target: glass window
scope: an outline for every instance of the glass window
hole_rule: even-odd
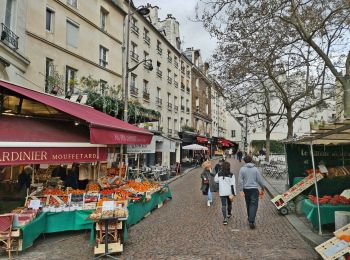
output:
[[[75,48],[77,47],[77,40],[79,27],[71,22],[69,21],[67,21],[67,29],[66,33],[67,41],[67,45],[68,45]]]
[[[67,0],[67,4],[75,8],[77,8],[77,0]]]
[[[76,78],[77,70],[68,66],[66,66],[66,80],[65,84],[66,88],[65,92],[67,93],[69,90],[72,93],[77,93],[78,91],[79,90],[75,88],[76,83]]]
[[[47,8],[46,11],[46,30],[50,32],[53,32],[53,25],[54,11],[50,10],[52,9]]]
[[[143,81],[143,91],[144,93],[148,93],[148,81],[144,80]]]
[[[50,87],[48,83],[48,78],[52,76],[53,76],[54,66],[53,59],[47,58],[46,58],[45,75],[46,82],[45,87],[45,92],[49,92],[50,91],[49,88]]]
[[[108,12],[106,10],[101,7],[100,14],[100,27],[102,30],[106,30],[106,23]]]
[[[107,65],[108,64],[107,59],[107,55],[108,49],[107,49],[102,46],[100,46],[99,61],[100,66],[104,67],[104,69]]]
[[[7,0],[6,4],[5,19],[5,25],[9,28],[11,29],[12,21],[13,18],[14,0]]]
[[[131,73],[130,87],[133,88],[137,87],[136,86],[136,79],[137,75],[133,73]]]

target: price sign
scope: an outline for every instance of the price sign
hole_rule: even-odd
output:
[[[110,210],[114,210],[115,208],[115,202],[113,201],[104,201],[102,205],[102,212]]]
[[[39,209],[40,208],[41,204],[40,200],[36,199],[32,200],[31,200],[28,208],[37,209]]]

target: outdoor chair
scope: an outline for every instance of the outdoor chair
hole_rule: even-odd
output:
[[[14,237],[13,239],[11,235],[12,233],[12,229],[13,215],[11,214],[7,214],[5,215],[0,215],[0,244],[3,244],[2,248],[4,248],[8,253],[10,260],[11,258],[12,243],[14,242]],[[17,248],[17,255],[18,253],[18,246]]]

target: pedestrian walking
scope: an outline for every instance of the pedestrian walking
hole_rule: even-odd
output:
[[[230,172],[230,163],[228,162],[223,162],[221,169],[215,176],[214,181],[219,184],[219,193],[222,206],[222,210],[223,216],[224,217],[223,224],[226,225],[228,224],[228,219],[231,218],[232,214],[232,202],[236,194],[235,182],[235,178],[234,174]]]
[[[239,161],[240,162],[241,162],[243,154],[241,150],[239,149],[237,153],[237,158]]]
[[[202,182],[201,189],[203,195],[207,195],[207,206],[210,207],[213,201],[212,194],[213,192],[217,192],[218,188],[214,180],[215,173],[212,170],[210,161],[205,161],[202,165],[202,166],[204,169],[201,175]]]
[[[252,162],[252,157],[248,155],[244,158],[245,165],[241,167],[239,174],[239,184],[241,195],[245,197],[246,206],[249,225],[251,229],[255,229],[255,221],[256,215],[258,208],[259,194],[259,190],[258,188],[260,185],[261,189],[260,195],[264,195],[265,185],[261,174]]]

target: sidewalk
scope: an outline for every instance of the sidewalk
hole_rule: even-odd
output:
[[[311,246],[315,247],[324,242],[333,236],[333,234],[326,234],[320,235],[314,231],[310,223],[307,223],[307,220],[303,219],[303,217],[296,214],[295,210],[294,210],[285,216],[288,220],[299,233]],[[272,198],[286,191],[286,179],[284,178],[277,179],[269,177],[263,175],[266,182],[266,188],[271,198]]]

